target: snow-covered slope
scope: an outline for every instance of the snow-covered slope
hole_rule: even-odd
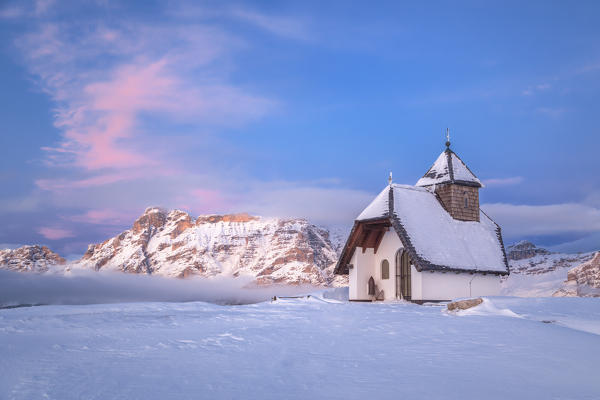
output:
[[[65,260],[57,254],[53,252],[46,246],[33,245],[29,246],[24,246],[13,250],[9,249],[4,250],[0,250],[0,269],[5,269],[13,271],[42,273],[51,270],[57,269],[61,270],[65,264]]]
[[[196,220],[183,211],[175,210],[168,212],[160,208],[150,207],[134,223],[132,228],[100,244],[90,245],[84,256],[77,263],[78,267],[99,270],[119,270],[124,272],[154,274],[173,277],[204,276],[249,274],[255,277],[257,282],[263,284],[275,283],[325,285],[334,282],[332,268],[337,259],[337,255],[330,242],[328,232],[301,219],[262,218],[243,214],[199,216]]]
[[[443,306],[422,306],[405,303],[338,303],[312,296],[308,299],[295,299],[241,306],[222,306],[203,303],[141,303],[75,306],[47,306],[0,310],[0,399],[26,400],[117,399],[137,400],[170,399],[332,399],[439,399],[454,400],[487,399],[597,399],[600,389],[597,369],[600,356],[600,309],[596,298],[492,298],[469,315],[455,315],[445,312]]]
[[[531,297],[551,296],[562,287],[567,278],[569,270],[592,259],[594,252],[572,254],[554,253],[542,248],[537,247],[528,241],[523,241],[507,247],[507,256],[510,266],[510,276],[503,280],[503,295],[509,295]]]

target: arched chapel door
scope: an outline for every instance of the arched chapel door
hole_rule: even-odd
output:
[[[411,300],[411,276],[410,259],[408,253],[402,249],[397,251],[395,263],[396,267],[396,298],[401,299]]]

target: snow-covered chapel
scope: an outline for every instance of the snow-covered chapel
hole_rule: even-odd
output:
[[[404,299],[419,303],[430,301],[445,301],[457,298],[499,294],[501,276],[510,274],[502,239],[500,227],[479,208],[479,190],[482,186],[480,181],[451,149],[449,140],[446,147],[429,170],[414,186],[394,184],[390,179],[389,184],[357,217],[335,268],[335,274],[349,274],[349,299],[355,301],[366,301]]]

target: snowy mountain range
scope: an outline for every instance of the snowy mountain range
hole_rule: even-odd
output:
[[[82,258],[74,264],[74,268],[87,268],[97,270],[117,270],[125,272],[155,274],[172,277],[231,275],[249,274],[255,277],[258,284],[280,283],[291,284],[330,285],[334,279],[332,268],[337,259],[337,255],[330,241],[328,231],[311,224],[302,219],[263,218],[243,214],[199,216],[195,219],[185,212],[178,210],[168,211],[151,206],[135,222],[132,228],[100,244],[91,244]]]
[[[59,272],[73,269],[96,270],[108,270],[176,277],[227,275],[231,276],[250,275],[260,284],[306,284],[320,286],[340,286],[346,284],[345,277],[333,275],[333,267],[338,258],[339,244],[326,229],[318,227],[303,219],[265,218],[242,214],[192,216],[180,210],[167,211],[156,207],[149,207],[133,224],[131,228],[99,244],[91,244],[81,259],[67,264],[64,259],[44,246],[26,246],[13,250],[0,250],[0,268],[24,272]],[[503,294],[518,296],[600,296],[600,252],[569,254],[551,252],[526,241],[506,247],[511,273],[503,282]]]

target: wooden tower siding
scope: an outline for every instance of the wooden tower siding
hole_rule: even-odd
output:
[[[480,221],[479,204],[479,194],[478,187],[461,185],[450,183],[446,184],[437,185],[435,191],[438,196],[443,206],[450,215],[457,220],[470,221]],[[465,198],[469,204],[465,207]]]

